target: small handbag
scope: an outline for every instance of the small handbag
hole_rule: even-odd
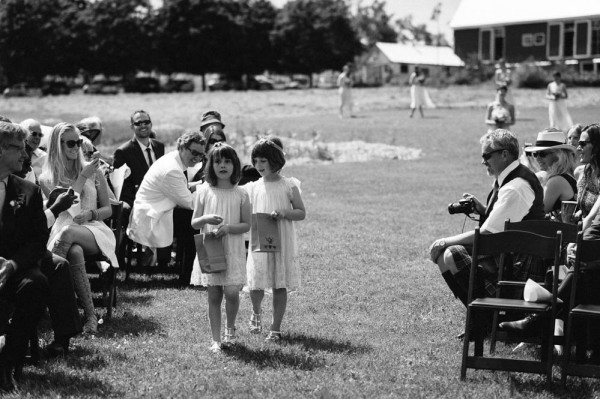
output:
[[[194,237],[200,268],[203,273],[216,273],[224,271],[227,269],[227,264],[222,237],[217,238],[211,233],[206,234],[196,234]]]
[[[251,248],[253,252],[281,252],[281,242],[278,222],[272,218],[270,214],[264,213],[252,214],[251,235]]]

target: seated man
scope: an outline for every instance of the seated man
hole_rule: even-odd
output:
[[[503,129],[496,129],[484,135],[480,140],[482,147],[482,164],[486,167],[488,175],[495,178],[494,188],[489,195],[486,207],[473,195],[465,193],[464,198],[472,201],[476,212],[480,215],[480,225],[482,234],[502,232],[504,229],[505,220],[517,221],[544,218],[543,199],[543,190],[537,178],[533,172],[518,162],[519,154],[519,144],[517,139],[510,131]],[[474,237],[474,230],[437,240],[430,246],[430,255],[433,262],[437,263],[444,279],[455,296],[467,306],[469,277],[472,260],[470,252]],[[497,281],[498,259],[489,258],[483,261],[482,273],[477,273],[474,297],[486,297],[495,296],[495,285]],[[542,262],[534,262],[531,258],[514,265],[519,268],[513,271],[513,277],[518,280],[529,278],[543,282],[545,271]]]
[[[11,391],[17,386],[14,380],[15,372],[22,366],[28,341],[43,313],[48,292],[47,278],[40,272],[38,264],[46,252],[46,244],[48,240],[48,231],[42,204],[42,196],[39,186],[11,174],[21,170],[26,156],[25,147],[25,140],[27,133],[23,127],[0,121],[0,335],[4,335],[0,341],[0,391]],[[11,315],[8,303],[14,307]]]

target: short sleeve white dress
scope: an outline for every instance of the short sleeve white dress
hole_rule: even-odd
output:
[[[218,214],[224,219],[221,225],[204,225],[199,233],[207,233],[217,230],[222,224],[235,224],[241,222],[241,206],[248,201],[248,193],[243,189],[236,186],[230,189],[221,189],[204,182],[196,191],[194,195],[194,210],[201,206],[203,206],[203,214]],[[227,262],[227,268],[225,272],[207,274],[201,273],[197,256],[194,261],[193,269],[190,284],[195,285],[213,286],[242,285],[246,284],[246,252],[243,234],[229,234],[224,237],[224,246]],[[194,217],[200,216],[194,212]]]
[[[294,222],[289,220],[278,220],[281,239],[281,252],[269,253],[254,252],[249,250],[246,267],[247,271],[247,285],[250,290],[256,290],[285,288],[292,290],[299,288],[301,284],[301,273],[296,261],[297,249]],[[270,213],[277,209],[292,209],[291,201],[293,187],[300,189],[300,180],[293,178],[282,177],[277,181],[273,182],[269,181],[265,182],[262,178],[255,182],[249,183],[243,186],[249,193],[253,213]]]

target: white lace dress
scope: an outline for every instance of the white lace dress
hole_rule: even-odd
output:
[[[285,288],[292,290],[299,288],[301,284],[301,275],[299,267],[296,261],[297,253],[297,248],[294,222],[289,220],[278,220],[281,242],[281,252],[269,253],[253,252],[250,248],[246,265],[247,271],[247,285],[250,290],[261,289],[271,289]],[[293,187],[300,189],[300,181],[295,178],[282,177],[279,181],[273,182],[265,182],[262,178],[255,182],[248,183],[243,186],[249,193],[253,213],[270,213],[277,209],[287,208],[292,209],[291,201]]]
[[[115,253],[116,241],[113,231],[102,221],[89,221],[81,225],[91,231],[94,236],[95,240],[103,255],[109,259],[113,267],[118,268],[119,266]],[[81,210],[97,210],[97,190],[93,179],[87,179],[84,185],[80,198],[80,202]],[[51,230],[47,248],[52,250],[58,234],[64,226],[75,224],[71,215],[68,211],[63,211],[56,220]]]
[[[556,82],[551,82],[548,86],[548,92],[552,94],[558,95],[558,98],[549,101],[549,121],[550,127],[555,127],[566,133],[573,126],[573,121],[567,108],[566,99],[564,98],[566,91],[566,87],[564,83],[559,84],[558,86]]]
[[[241,206],[249,200],[247,192],[238,186],[230,189],[222,189],[203,183],[194,194],[194,211],[193,218],[203,216],[195,213],[199,206],[203,206],[203,214],[216,214],[224,218],[221,225],[204,225],[199,233],[208,233],[217,230],[222,224],[236,224],[241,222]],[[195,285],[213,286],[242,285],[246,284],[246,252],[243,234],[229,234],[224,237],[224,246],[228,268],[223,272],[206,274],[201,272],[197,256],[195,257],[190,284]]]

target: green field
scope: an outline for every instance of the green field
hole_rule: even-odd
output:
[[[170,141],[184,128],[198,127],[200,113],[213,108],[222,112],[227,131],[248,134],[270,133],[286,137],[309,139],[316,130],[324,143],[358,140],[422,149],[422,157],[409,161],[375,159],[359,163],[314,163],[286,167],[283,174],[301,179],[307,219],[296,224],[304,288],[291,295],[283,324],[284,338],[281,344],[268,344],[246,332],[251,309],[248,295],[242,295],[238,324],[240,337],[238,346],[217,356],[208,351],[210,337],[205,292],[176,288],[176,275],[135,276],[119,288],[119,303],[112,321],[102,326],[96,339],[75,338],[68,358],[41,362],[39,367],[27,367],[21,392],[7,397],[110,397],[330,398],[415,397],[481,398],[500,397],[544,398],[549,397],[599,397],[600,385],[594,380],[571,378],[564,393],[558,385],[559,367],[555,367],[555,388],[547,390],[542,375],[469,370],[466,382],[459,381],[461,342],[454,338],[464,327],[464,307],[450,295],[435,265],[428,259],[427,246],[436,238],[458,233],[463,229],[464,216],[447,214],[447,205],[467,191],[484,198],[493,183],[480,163],[479,137],[487,130],[483,122],[486,103],[494,98],[492,87],[432,89],[431,96],[441,107],[426,111],[426,119],[408,117],[408,87],[355,90],[356,118],[338,120],[335,90],[312,90],[292,92],[198,93],[186,95],[121,95],[109,97],[75,95],[55,98],[0,100],[0,113],[18,121],[26,117],[74,120],[95,113],[105,120],[108,132],[101,147],[108,156],[113,146],[129,137],[128,114],[140,108],[150,111],[158,137]],[[513,129],[521,141],[535,141],[536,133],[548,124],[542,91],[516,91],[518,124]],[[572,119],[583,124],[597,121],[597,100],[594,89],[570,90]],[[271,318],[270,300],[264,300],[265,320]],[[474,227],[468,220],[465,229]]]

